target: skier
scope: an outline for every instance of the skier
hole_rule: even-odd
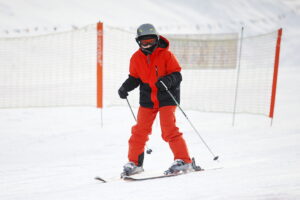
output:
[[[172,172],[187,171],[192,169],[192,161],[189,155],[187,145],[175,123],[176,121],[175,116],[176,104],[166,90],[170,91],[178,102],[180,102],[180,84],[182,80],[180,65],[174,55],[169,49],[169,41],[158,33],[152,24],[143,24],[138,27],[137,32],[136,41],[140,48],[133,54],[130,60],[129,75],[118,91],[120,98],[126,99],[130,91],[140,86],[140,106],[138,110],[137,123],[132,127],[131,134],[129,141],[129,147],[128,156],[129,162],[124,165],[122,175],[132,175],[143,171],[144,149],[146,143],[148,139],[148,135],[152,133],[152,124],[158,112],[160,116],[160,122],[163,139],[168,142],[174,156],[174,162],[166,172]]]

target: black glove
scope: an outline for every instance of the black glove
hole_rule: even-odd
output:
[[[126,89],[125,89],[122,85],[118,91],[118,93],[121,99],[126,99],[128,95],[128,93]]]
[[[174,72],[170,74],[162,77],[158,79],[157,83],[156,81],[156,86],[159,90],[160,91],[166,91],[168,89],[168,91],[171,87],[175,87],[179,86],[180,82],[182,81],[182,77],[180,72]],[[164,84],[164,85],[160,82],[162,81]],[[167,86],[167,89],[166,88]]]
[[[172,81],[169,76],[165,76],[160,78],[159,78],[155,85],[157,86],[155,87],[157,87],[159,91],[166,91],[166,90],[171,88],[172,84]],[[164,84],[164,85],[161,83],[162,81]]]

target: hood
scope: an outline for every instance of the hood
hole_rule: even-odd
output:
[[[164,37],[160,35],[159,38],[159,42],[158,47],[160,48],[164,48],[168,49],[169,47],[169,40]]]

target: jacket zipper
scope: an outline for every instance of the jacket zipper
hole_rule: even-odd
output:
[[[147,58],[147,63],[150,67],[150,55],[148,53]]]

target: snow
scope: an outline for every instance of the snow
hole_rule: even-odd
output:
[[[99,1],[94,0],[78,1],[59,0],[47,1],[28,0],[24,1],[6,1],[0,0],[0,30],[48,25],[47,26],[74,24],[78,26],[96,22],[100,19],[112,25],[121,26],[136,26],[145,21],[150,21],[155,24],[168,27],[162,31],[175,31],[170,26],[184,27],[180,31],[194,32],[193,26],[199,23],[202,32],[227,32],[239,30],[241,22],[245,24],[249,34],[256,34],[284,27],[282,53],[279,72],[277,98],[273,125],[270,127],[270,119],[254,115],[237,115],[235,126],[231,125],[232,116],[227,114],[186,111],[188,116],[215,154],[221,156],[218,162],[212,161],[212,157],[179,110],[177,112],[177,123],[184,135],[191,154],[199,165],[205,168],[222,167],[222,169],[190,174],[171,178],[141,182],[131,182],[115,181],[105,184],[96,181],[93,177],[98,176],[105,178],[118,177],[126,160],[127,154],[127,143],[134,120],[128,107],[115,107],[103,109],[103,127],[101,127],[101,111],[95,108],[84,107],[18,109],[0,109],[0,200],[48,200],[59,199],[63,200],[96,199],[119,200],[119,199],[144,200],[183,200],[199,199],[216,200],[226,199],[249,200],[295,200],[300,198],[300,130],[299,121],[300,105],[299,78],[300,70],[298,66],[299,58],[296,53],[300,43],[299,4],[295,1],[254,0],[250,1],[203,1],[160,0]],[[165,171],[172,162],[172,155],[167,144],[161,140],[159,122],[155,121],[148,146],[153,149],[152,155],[146,155],[144,168],[147,172]],[[133,6],[136,11],[131,15]],[[222,26],[214,26],[221,22]],[[277,19],[284,14],[283,19]]]
[[[231,126],[231,116],[227,114],[212,114],[187,111],[188,116],[198,129],[208,144],[216,154],[220,156],[220,162],[212,162],[212,157],[179,111],[177,113],[179,126],[183,132],[190,149],[190,153],[203,168],[224,167],[222,169],[172,178],[142,182],[130,183],[119,181],[103,184],[94,180],[94,176],[101,176],[105,178],[118,177],[123,165],[126,161],[127,141],[130,134],[130,128],[134,121],[128,108],[120,107],[107,108],[103,110],[104,128],[100,126],[101,115],[100,111],[94,108],[71,108],[4,109],[0,111],[0,199],[8,200],[27,199],[33,200],[38,199],[122,199],[230,199],[298,199],[300,195],[300,152],[299,143],[300,137],[299,118],[298,114],[300,110],[299,104],[300,96],[296,91],[300,81],[295,74],[299,74],[299,69],[282,69],[279,84],[285,87],[279,87],[276,114],[272,128],[269,120],[259,116],[238,115],[235,128]],[[145,171],[164,171],[170,164],[173,158],[167,145],[161,140],[159,126],[156,121],[148,146],[153,149],[153,153],[145,157]]]

